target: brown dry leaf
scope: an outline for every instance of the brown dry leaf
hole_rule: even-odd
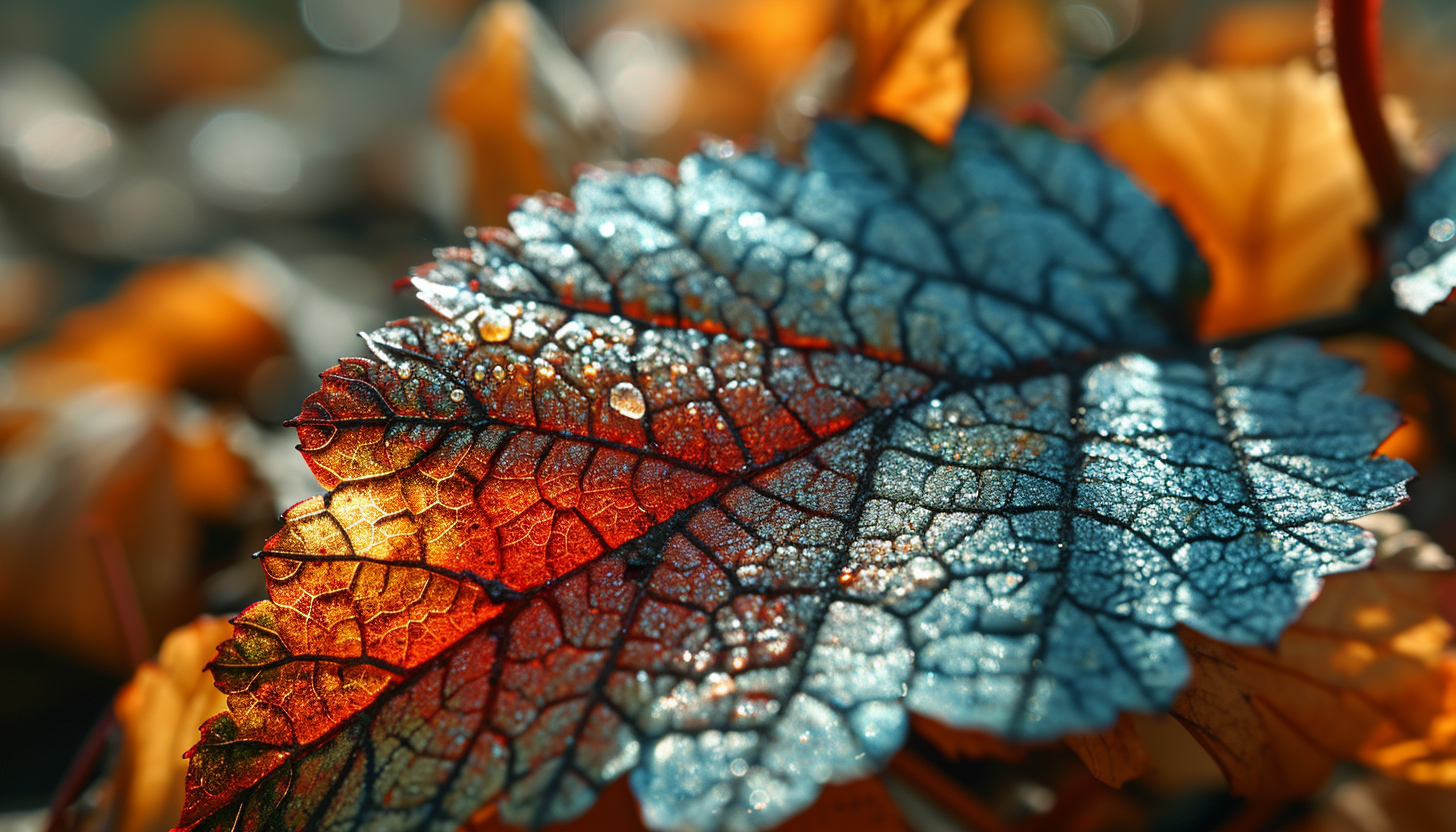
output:
[[[849,829],[867,832],[908,832],[908,828],[883,783],[877,777],[843,784],[826,784],[815,804],[776,828],[781,832],[842,832]],[[646,832],[627,778],[620,778],[605,788],[588,811],[574,820],[550,827],[561,832]],[[484,809],[463,828],[462,832],[513,832],[520,828],[506,823],[499,818],[494,803]]]
[[[470,164],[470,208],[472,222],[503,225],[511,197],[543,190],[564,190],[569,184],[569,167],[577,162],[598,160],[615,148],[617,135],[604,106],[587,74],[542,17],[526,0],[497,0],[484,6],[473,18],[458,50],[441,65],[436,85],[438,118],[461,138]]]
[[[1285,631],[1276,650],[1226,645],[1184,628],[1179,632],[1192,657],[1194,680],[1170,710],[1218,762],[1236,795],[1289,796],[1309,794],[1323,784],[1336,759],[1354,759],[1391,775],[1421,782],[1456,785],[1456,665],[1444,654],[1454,630],[1439,612],[1440,585],[1452,577],[1444,572],[1380,572],[1367,570],[1328,577],[1320,597]]]
[[[847,109],[858,115],[874,114],[905,123],[939,144],[948,143],[971,95],[971,79],[965,42],[961,36],[961,23],[971,0],[851,0],[846,12],[846,31],[854,47],[855,62]]]
[[[989,758],[1018,763],[1025,758],[1026,752],[1030,746],[1012,743],[988,733],[967,729],[951,728],[935,720],[911,714],[911,732],[930,742],[942,756],[952,760]]]
[[[229,448],[227,415],[177,395],[179,388],[222,399],[236,398],[257,366],[285,349],[283,337],[261,308],[256,285],[235,267],[214,261],[186,260],[142,269],[108,301],[68,314],[48,340],[17,357],[9,368],[12,382],[0,406],[0,635],[50,648],[115,671],[133,668],[118,616],[117,593],[134,593],[152,640],[197,614],[199,558],[206,528],[237,528],[263,516],[266,494],[248,463]],[[132,587],[118,586],[103,566],[103,547],[119,552]]]
[[[807,810],[792,818],[777,828],[781,832],[843,832],[847,830],[861,830],[865,832],[908,832],[909,828],[882,781],[877,777],[841,784],[829,784],[824,787],[817,801]]]
[[[1210,263],[1214,286],[1201,314],[1200,333],[1212,337],[1262,328],[1286,320],[1335,312],[1350,307],[1362,286],[1366,265],[1362,228],[1374,218],[1375,202],[1349,129],[1335,77],[1316,74],[1307,63],[1297,61],[1280,68],[1201,71],[1182,65],[1171,65],[1142,84],[1132,95],[1117,103],[1108,96],[1092,96],[1090,118],[1104,147],[1174,208]]]
[[[198,739],[198,725],[226,708],[226,696],[216,689],[204,666],[214,658],[218,645],[232,636],[233,626],[225,619],[203,616],[167,634],[156,659],[140,666],[130,682],[118,693],[114,706],[122,737],[114,775],[116,804],[113,832],[164,832],[174,826],[181,812],[187,762],[182,756]]]
[[[1124,713],[1113,727],[1100,733],[1070,736],[1065,739],[1066,744],[1083,762],[1096,779],[1115,788],[1120,787],[1123,783],[1144,773],[1149,767],[1149,755],[1130,716]]]

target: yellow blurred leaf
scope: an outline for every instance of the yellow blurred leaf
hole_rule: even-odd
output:
[[[1186,629],[1179,632],[1193,659],[1194,681],[1170,709],[1218,762],[1236,794],[1294,796],[1307,794],[1322,786],[1336,760],[1350,758],[1390,775],[1418,782],[1456,785],[1456,664],[1445,654],[1454,631],[1439,611],[1439,594],[1450,573],[1364,571],[1329,576],[1321,595],[1283,635],[1276,650],[1223,644]]]
[[[226,709],[226,696],[213,686],[211,676],[203,670],[216,654],[217,645],[232,636],[233,626],[225,619],[204,616],[167,634],[156,660],[144,663],[117,696],[114,707],[122,738],[114,776],[115,812],[113,832],[164,832],[174,826],[181,812],[187,760],[182,755],[198,740],[198,724]]]
[[[1282,68],[1201,71],[1177,64],[1162,70],[1121,102],[1110,103],[1111,97],[1094,97],[1092,118],[1103,146],[1174,208],[1210,263],[1214,286],[1201,314],[1200,332],[1208,338],[1266,327],[1286,320],[1335,312],[1353,305],[1367,269],[1361,229],[1374,218],[1375,200],[1349,129],[1335,77],[1317,74],[1304,62],[1294,62]]]
[[[960,25],[971,0],[851,0],[846,13],[846,28],[855,50],[853,83],[848,102],[851,113],[874,114],[905,123],[933,141],[947,144],[971,94],[971,79]]]

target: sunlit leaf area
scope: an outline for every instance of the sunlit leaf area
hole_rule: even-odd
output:
[[[0,832],[438,832],[548,829],[674,832],[1419,832],[1456,829],[1456,197],[1456,5],[1430,0],[0,0]]]

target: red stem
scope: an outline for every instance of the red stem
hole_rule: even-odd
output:
[[[78,798],[89,781],[106,747],[112,729],[116,723],[112,704],[109,703],[93,725],[65,774],[61,783],[51,802],[45,832],[64,832],[68,827],[67,811]]]
[[[93,515],[88,524],[89,530],[94,537],[95,551],[122,635],[134,667],[147,660],[152,653],[148,631],[136,588],[126,561],[124,552],[114,529],[103,517]]]
[[[1380,41],[1380,11],[1383,0],[1331,0],[1334,48],[1340,86],[1353,133],[1379,202],[1381,221],[1387,222],[1399,216],[1403,210],[1405,193],[1405,172],[1383,116],[1381,104]]]

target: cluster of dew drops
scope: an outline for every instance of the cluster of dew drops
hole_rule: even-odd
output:
[[[489,343],[503,342],[511,337],[514,327],[513,315],[504,309],[487,304],[478,308],[474,325],[482,341]],[[608,395],[608,403],[612,409],[626,418],[637,420],[644,418],[646,411],[646,403],[642,391],[632,383],[624,381],[613,386]],[[488,371],[484,364],[477,364],[472,373],[475,382],[484,382],[487,372],[497,381],[503,381],[508,371],[498,363]],[[453,388],[448,396],[455,403],[462,402],[467,394],[460,388]],[[546,379],[555,374],[555,370],[549,363],[543,362],[538,370]],[[400,378],[407,378],[411,375],[408,365],[401,365],[397,371]],[[584,371],[589,378],[597,373],[595,365],[588,365]],[[545,347],[555,346],[549,343]]]

